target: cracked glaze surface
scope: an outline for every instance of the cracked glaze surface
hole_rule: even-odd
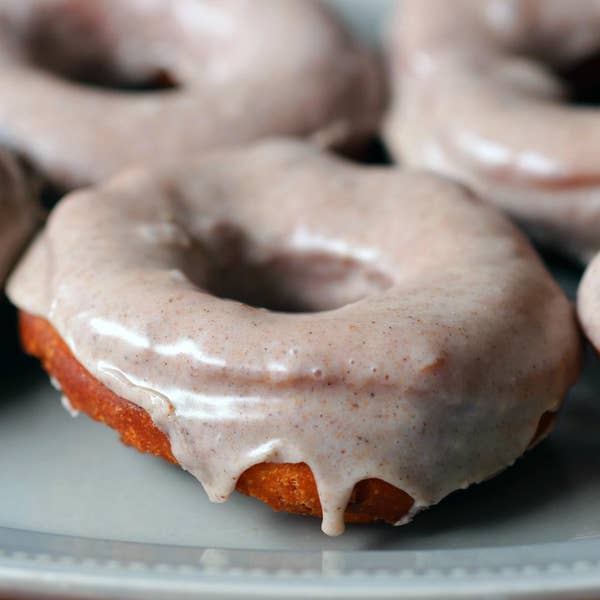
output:
[[[445,0],[405,0],[392,28],[389,59],[395,89],[393,105],[386,119],[386,139],[396,155],[409,165],[427,168],[467,183],[484,197],[515,216],[539,240],[588,261],[600,247],[600,114],[596,107],[568,105],[568,88],[554,72],[565,71],[600,50],[597,32],[600,27],[600,2],[593,0],[456,0],[449,11]],[[588,69],[587,78],[594,78],[598,68]]]
[[[380,477],[414,497],[415,511],[435,503],[450,492],[486,478],[512,463],[528,447],[543,413],[556,410],[579,369],[579,338],[570,305],[524,238],[505,219],[448,182],[422,174],[352,165],[299,142],[274,141],[153,172],[133,170],[98,188],[71,194],[54,210],[49,223],[10,281],[9,296],[19,308],[50,320],[83,366],[114,392],[149,411],[155,424],[167,434],[178,462],[201,481],[212,501],[226,500],[242,471],[259,462],[307,462],[315,476],[323,511],[323,530],[330,535],[343,532],[343,511],[356,481]],[[243,263],[251,273],[272,273],[279,296],[296,298],[305,311],[293,314],[256,308],[211,294],[214,279]]]

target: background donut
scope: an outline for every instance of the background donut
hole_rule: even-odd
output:
[[[18,254],[41,221],[42,213],[41,208],[34,198],[36,186],[14,156],[4,149],[0,148],[0,286],[3,286],[6,277],[17,258]]]
[[[407,0],[401,4],[390,39],[389,66],[394,90],[393,101],[385,122],[385,137],[394,155],[407,164],[450,176],[471,186],[485,198],[517,219],[538,241],[587,262],[600,247],[600,111],[578,103],[597,100],[600,81],[593,57],[599,54],[600,4],[593,0],[457,0],[449,11],[444,0]]]
[[[308,137],[323,145],[349,147],[368,139],[376,130],[384,100],[382,80],[375,56],[355,39],[335,16],[317,0],[254,1],[250,0],[122,0],[13,0],[0,3],[0,136],[61,190],[100,181],[133,163],[175,161],[180,157],[280,133]]]

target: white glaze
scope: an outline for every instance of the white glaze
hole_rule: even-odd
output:
[[[274,134],[313,136],[319,143],[329,145],[353,144],[373,134],[381,116],[383,97],[380,72],[373,54],[352,37],[339,20],[317,0],[3,0],[0,4],[0,136],[18,150],[58,186],[72,187],[101,180],[136,162],[167,161]],[[79,65],[92,63],[89,72],[105,67],[116,78],[131,82],[144,81],[161,70],[170,74],[180,87],[172,91],[133,93],[76,84],[47,69],[40,69],[28,59],[38,37],[46,40],[42,60],[50,61],[59,72],[76,70]]]
[[[25,174],[14,157],[4,150],[0,149],[0,285],[3,285],[6,276],[16,260],[18,253],[22,248],[28,237],[32,235],[36,225],[40,222],[41,212],[39,206],[34,202],[31,188]]]
[[[61,403],[64,409],[69,413],[71,417],[75,418],[79,416],[80,412],[80,411],[73,408],[70,401],[67,396],[63,395],[61,397]]]
[[[565,105],[566,88],[548,67],[564,67],[600,50],[600,1],[589,0],[456,0],[449,11],[446,0],[405,0],[391,34],[390,67],[395,90],[392,106],[386,119],[386,138],[394,153],[410,166],[424,167],[465,182],[525,225],[540,241],[565,250],[587,262],[600,247],[600,114],[597,109]]]
[[[422,174],[351,165],[298,142],[275,141],[154,172],[134,170],[96,189],[70,194],[54,211],[45,230],[9,282],[9,295],[20,309],[48,318],[83,365],[110,389],[147,410],[158,427],[167,434],[178,462],[201,481],[212,501],[226,500],[243,470],[262,461],[307,462],[314,472],[324,512],[323,529],[328,535],[343,532],[343,512],[354,484],[365,478],[382,478],[414,497],[413,512],[435,503],[452,491],[484,479],[511,464],[528,447],[543,412],[556,410],[578,371],[579,339],[570,305],[523,237],[502,217],[450,183]],[[232,256],[231,231],[243,231],[246,241],[243,259],[274,276],[280,290],[318,312],[295,314],[274,312],[215,297],[204,287],[217,263]]]

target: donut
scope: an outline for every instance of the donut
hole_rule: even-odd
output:
[[[125,443],[179,464],[201,482],[211,501],[225,501],[234,489],[259,498],[277,510],[320,516],[325,534],[341,534],[345,522],[381,520],[402,523],[451,492],[488,478],[514,462],[527,448],[548,433],[565,394],[580,372],[580,341],[573,308],[524,237],[505,218],[451,182],[427,174],[351,163],[305,142],[281,139],[265,141],[159,168],[133,168],[102,185],[74,192],[62,200],[8,282],[9,297],[20,311],[24,349],[40,358],[74,408],[118,430]]]
[[[41,220],[41,208],[34,199],[34,187],[25,171],[13,155],[0,147],[0,285],[2,285],[19,252],[28,238]]]
[[[351,148],[375,133],[382,110],[384,93],[378,62],[319,0],[100,0],[6,0],[0,3],[0,136],[35,167],[58,191],[99,182],[134,163],[165,162],[194,153],[202,153],[271,135],[307,136],[324,146]]]
[[[580,283],[577,293],[577,311],[582,330],[596,352],[600,354],[600,254],[598,254],[590,263],[587,267]]]
[[[393,99],[385,120],[385,139],[393,155],[408,166],[425,168],[467,184],[483,198],[510,214],[541,244],[587,263],[600,247],[600,111],[580,103],[592,96],[599,83],[593,57],[600,53],[600,3],[594,0],[456,0],[449,11],[445,0],[406,0],[393,23],[388,62],[393,83]]]

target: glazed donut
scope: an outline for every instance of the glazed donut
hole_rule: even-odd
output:
[[[31,162],[56,188],[67,189],[102,180],[128,165],[139,162],[166,161],[272,135],[310,136],[323,146],[351,146],[365,140],[376,130],[383,106],[382,75],[372,54],[353,39],[338,19],[316,0],[47,0],[5,0],[0,3],[0,137]]]
[[[580,341],[571,306],[522,235],[504,218],[449,182],[427,175],[386,168],[353,165],[300,141],[266,142],[155,170],[133,169],[99,187],[68,194],[9,281],[9,296],[22,313],[22,335],[26,350],[40,357],[74,407],[119,430],[124,442],[176,462],[200,480],[212,501],[224,501],[236,487],[281,510],[322,516],[326,534],[342,533],[344,521],[403,521],[457,489],[487,478],[513,463],[531,443],[546,434],[566,392],[579,372]]]
[[[582,328],[587,338],[598,353],[600,353],[600,253],[590,263],[585,272],[580,284],[577,295],[577,308],[579,320]]]
[[[16,258],[18,253],[41,220],[41,208],[34,199],[33,186],[24,170],[15,158],[8,152],[0,147],[0,287],[4,284],[5,279]]]
[[[587,262],[600,247],[600,111],[571,103],[570,90],[561,74],[583,72],[578,66],[600,51],[600,4],[599,0],[455,0],[450,11],[445,0],[405,0],[396,18],[391,39],[390,68],[394,85],[393,102],[385,121],[385,138],[394,155],[410,166],[426,168],[467,183],[484,198],[511,214],[539,241]],[[584,78],[577,86],[594,84]],[[597,79],[597,68],[588,73]]]

